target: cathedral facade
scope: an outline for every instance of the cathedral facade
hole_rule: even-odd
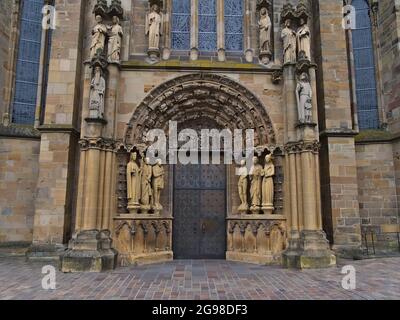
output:
[[[118,266],[153,263],[177,259],[222,259],[303,269],[334,266],[338,257],[356,258],[399,250],[400,136],[400,5],[397,0],[105,0],[78,1],[2,0],[0,14],[0,87],[0,250],[24,253],[30,259],[56,259],[64,272],[109,270]],[[173,161],[174,156],[191,135],[206,130],[220,132],[252,132],[254,148],[249,159],[241,152],[242,161],[200,163]],[[165,133],[167,154],[158,151],[149,156],[154,132]],[[214,148],[191,152],[221,160],[226,153],[226,144]]]

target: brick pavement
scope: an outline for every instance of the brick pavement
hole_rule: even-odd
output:
[[[69,300],[104,299],[143,299],[148,300],[223,299],[265,300],[276,299],[358,299],[400,299],[400,258],[390,258],[356,261],[341,261],[338,268],[302,271],[215,260],[211,261],[196,260],[178,261],[148,266],[120,268],[112,272],[97,274],[63,274],[57,271],[57,289],[52,291],[43,290],[41,286],[42,277],[41,268],[45,263],[28,263],[22,258],[0,258],[0,300],[9,299],[44,299],[48,300],[65,299]],[[357,269],[357,290],[347,291],[341,288],[341,267],[345,264],[352,264]]]

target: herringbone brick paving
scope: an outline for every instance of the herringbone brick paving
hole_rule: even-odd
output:
[[[341,261],[337,268],[301,271],[216,260],[183,260],[148,266],[119,268],[112,272],[96,274],[64,274],[57,271],[56,282],[56,290],[42,290],[42,267],[47,263],[27,262],[22,258],[0,258],[0,299],[12,299],[57,300],[61,299],[76,300],[98,299],[181,300],[189,299],[202,300],[214,299],[219,300],[235,299],[254,300],[287,299],[346,299],[400,299],[400,258],[390,258],[356,261]],[[348,264],[354,265],[357,272],[357,289],[350,291],[343,289],[341,285],[342,278],[341,267]]]

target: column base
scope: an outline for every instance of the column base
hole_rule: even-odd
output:
[[[289,242],[289,247],[283,254],[283,265],[288,268],[307,269],[326,268],[336,266],[336,257],[332,251],[330,250],[329,243],[324,232],[322,231],[301,231],[299,239],[291,239]]]
[[[69,244],[69,249],[60,257],[61,267],[61,271],[66,273],[79,272],[98,272],[109,271],[115,269],[117,262],[117,251],[111,247],[112,241],[109,231],[87,230],[74,235]]]

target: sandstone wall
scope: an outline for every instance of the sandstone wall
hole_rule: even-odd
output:
[[[36,196],[36,187],[39,169],[38,162],[40,141],[36,140],[12,138],[6,138],[0,137],[0,243],[19,242],[32,242],[34,210],[34,203]]]

